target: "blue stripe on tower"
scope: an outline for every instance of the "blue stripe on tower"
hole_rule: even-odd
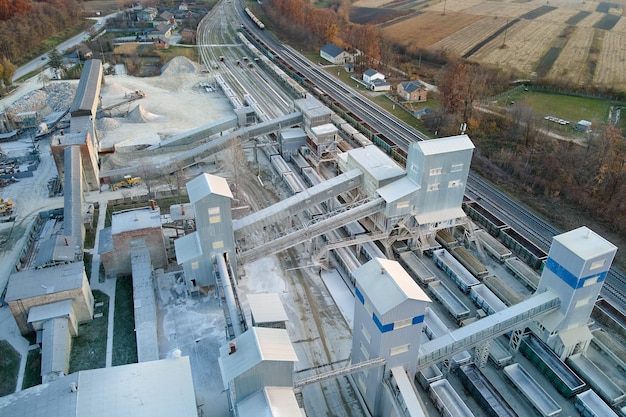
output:
[[[592,274],[588,276],[580,278],[576,276],[552,258],[549,257],[546,262],[545,268],[547,268],[556,275],[568,285],[574,289],[582,288],[587,280],[597,277],[597,282],[602,282],[606,277],[608,271],[604,271],[600,273]]]

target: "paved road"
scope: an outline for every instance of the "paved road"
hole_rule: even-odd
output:
[[[76,45],[88,39],[92,31],[95,32],[99,31],[110,17],[115,16],[118,12],[106,16],[91,18],[89,19],[98,21],[92,26],[92,28],[77,35],[65,41],[56,47],[59,52],[63,52]],[[24,76],[45,66],[48,62],[48,55],[45,54],[38,57],[16,70],[12,80],[14,83]]]

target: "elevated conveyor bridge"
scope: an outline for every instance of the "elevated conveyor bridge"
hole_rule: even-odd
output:
[[[386,204],[384,198],[376,198],[376,199],[361,201],[343,207],[330,213],[322,219],[303,224],[270,241],[240,253],[237,256],[238,261],[242,263],[252,262],[270,254],[276,253],[306,242],[316,237],[338,228],[346,224],[374,214],[384,209]]]
[[[458,353],[471,348],[501,335],[525,326],[530,322],[560,307],[560,300],[557,294],[547,291],[530,298],[520,303],[439,337],[431,341],[421,345],[417,363],[418,370],[439,362]]]
[[[238,220],[233,220],[233,228],[235,235],[235,239],[239,239],[247,234],[266,226],[269,226],[283,219],[300,213],[314,205],[319,204],[336,196],[360,186],[362,182],[363,174],[359,169],[355,169],[328,180],[264,209],[258,211]]]

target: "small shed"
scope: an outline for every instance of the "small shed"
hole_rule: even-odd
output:
[[[580,120],[580,122],[579,120],[574,128],[574,130],[582,132],[589,132],[591,129],[592,122],[585,120]]]
[[[329,43],[322,47],[320,51],[320,56],[326,60],[334,64],[344,64],[351,61],[351,57],[349,53],[337,46]]]
[[[391,84],[387,81],[379,79],[375,79],[370,82],[369,86],[372,91],[390,91],[391,89]]]
[[[261,293],[257,294],[247,294],[251,315],[252,326],[261,327],[286,329],[286,322],[288,321],[288,317],[278,294],[276,293]]]

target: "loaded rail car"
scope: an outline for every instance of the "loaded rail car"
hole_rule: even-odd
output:
[[[503,368],[505,375],[510,381],[522,394],[537,411],[544,417],[551,417],[559,415],[563,409],[558,404],[541,386],[535,379],[531,377],[525,369],[519,363],[514,363]]]
[[[481,262],[472,254],[464,247],[460,246],[450,248],[450,253],[473,275],[477,278],[481,278],[489,274],[489,272],[486,266]]]
[[[503,281],[495,275],[488,275],[482,279],[483,284],[488,288],[501,300],[508,306],[511,306],[517,304],[522,301],[522,298]]]
[[[312,169],[310,165],[303,156],[299,153],[294,153],[296,154],[291,155],[291,161],[297,168],[298,174],[302,174],[304,168],[310,168]]]
[[[367,138],[364,134],[360,133],[356,133],[352,138],[354,142],[360,146],[361,147],[365,147],[371,145],[372,145],[372,141]]]
[[[520,280],[529,288],[533,291],[537,289],[541,278],[540,275],[523,261],[518,258],[511,258],[506,260],[505,261],[505,265],[512,273],[516,277]]]
[[[518,417],[518,416],[500,393],[478,368],[473,364],[459,366],[457,373],[462,383],[468,391],[472,394],[473,398],[477,399],[479,404],[489,417]]]
[[[472,287],[470,291],[470,297],[475,304],[489,315],[494,314],[507,308],[504,302],[503,302],[492,292],[483,284],[481,284]]]
[[[615,406],[626,398],[626,393],[616,384],[600,369],[584,355],[579,353],[571,356],[567,358],[567,364],[591,386],[598,395],[611,406]]]
[[[592,390],[588,390],[576,396],[575,406],[578,412],[584,417],[619,417],[602,399],[599,395]]]
[[[429,394],[438,410],[443,416],[458,417],[473,417],[474,415],[462,400],[450,384],[447,379],[441,379],[441,380],[433,382],[430,386]]]
[[[400,263],[406,268],[408,273],[422,285],[426,285],[431,282],[436,280],[436,276],[415,254],[411,251],[407,251],[399,254]]]
[[[514,229],[507,227],[500,230],[499,239],[503,241],[505,245],[509,247],[522,259],[535,269],[540,269],[543,262],[547,259],[548,255],[547,253],[530,241]]]
[[[458,321],[469,317],[470,313],[470,309],[441,281],[436,280],[428,284],[428,291],[446,308],[450,315]]]
[[[476,277],[472,274],[445,249],[433,250],[433,258],[437,266],[445,272],[448,276],[454,280],[457,285],[464,293],[468,293],[471,286],[476,285],[480,283]]]
[[[508,226],[506,223],[476,202],[468,202],[461,205],[470,218],[474,220],[484,227],[489,233],[495,237],[498,237],[501,229]]]
[[[506,345],[501,342],[499,338],[497,338],[492,340],[489,353],[489,358],[497,367],[501,368],[511,363],[512,359],[512,355]]]
[[[246,7],[245,9],[244,9],[246,13],[255,24],[261,29],[265,29],[265,27],[264,23],[259,20],[253,13],[250,9]]]
[[[520,352],[526,357],[538,367],[538,368],[550,381],[561,394],[568,398],[583,391],[586,387],[585,382],[572,371],[559,357],[534,335],[530,334],[523,337],[520,347]]]
[[[477,239],[485,250],[495,259],[502,263],[508,258],[512,257],[512,252],[508,248],[486,231],[482,230],[479,230],[474,233]]]
[[[458,241],[451,233],[444,229],[441,229],[437,231],[435,238],[437,242],[447,249],[448,249],[457,245],[458,245]]]
[[[282,176],[290,191],[292,195],[294,195],[303,191],[307,188],[306,187],[293,172],[289,171],[290,172],[284,172]]]

